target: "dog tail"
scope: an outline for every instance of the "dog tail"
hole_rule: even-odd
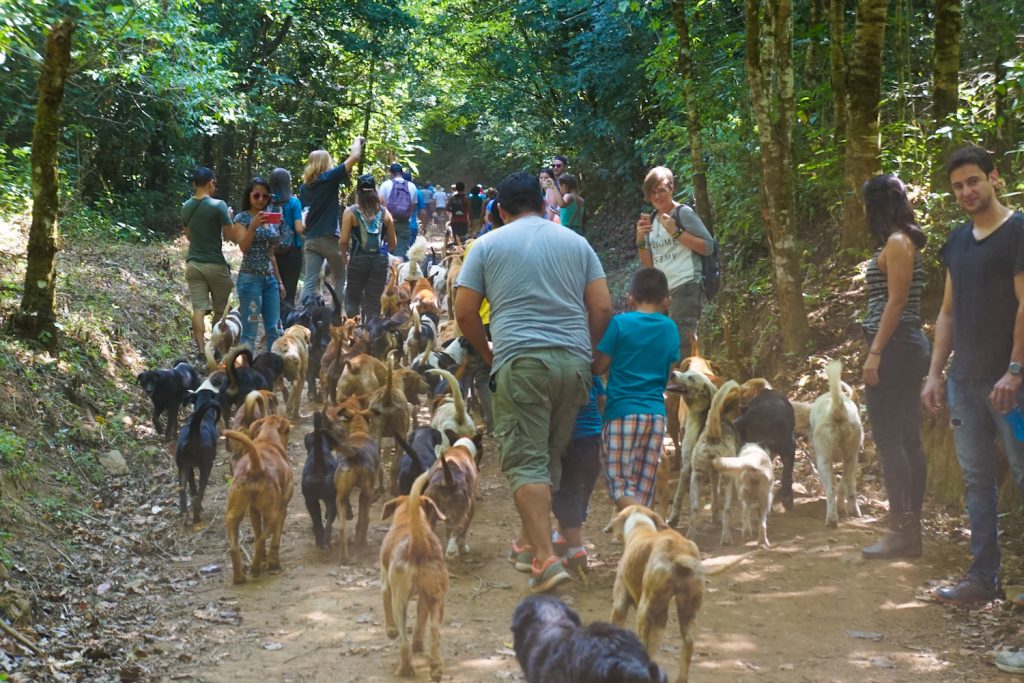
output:
[[[253,358],[251,352],[245,345],[240,345],[231,349],[225,358],[225,369],[228,379],[228,387],[225,392],[229,397],[233,398],[238,395],[239,386],[235,363],[236,359],[240,355],[246,356],[250,366]]]
[[[717,471],[725,473],[741,473],[746,467],[744,460],[738,457],[717,457],[711,463]]]
[[[261,416],[269,415],[266,397],[258,390],[253,390],[245,397],[243,415],[243,424],[249,425],[255,418],[255,412],[258,406]]]
[[[690,357],[701,357],[701,353],[700,346],[698,339],[695,332],[689,330],[688,336],[690,347]]]
[[[700,559],[698,556],[683,555],[679,555],[673,558],[673,572],[676,577],[681,579],[696,575],[704,575],[704,568]]]
[[[386,387],[385,394],[383,398],[383,405],[388,406],[392,406],[393,404],[392,398],[394,366],[393,352],[388,354],[388,358],[386,374]]]
[[[408,250],[407,254],[410,265],[410,269],[406,277],[407,280],[418,280],[423,274],[421,273],[420,266],[425,258],[429,245],[427,240],[423,235],[418,235]]]
[[[731,380],[727,382],[715,393],[711,403],[705,428],[708,440],[712,442],[719,442],[722,438],[722,413],[725,402],[739,389],[738,382]]]
[[[422,557],[427,545],[426,535],[429,531],[420,508],[420,497],[429,480],[429,474],[425,472],[417,477],[410,490],[408,499],[409,511],[409,530],[411,541],[412,557]]]
[[[263,474],[262,460],[259,451],[249,436],[242,432],[231,430],[225,430],[223,435],[227,438],[239,442],[248,453],[252,470],[254,474]]]
[[[445,485],[449,487],[454,487],[454,479],[451,470],[443,453],[438,456],[443,472]]]
[[[333,303],[333,316],[335,324],[341,324],[341,317],[344,313],[343,309],[336,293],[332,286],[327,282],[325,277],[324,283],[331,295]]]
[[[840,422],[846,420],[846,409],[841,384],[842,364],[839,359],[834,359],[829,362],[826,367],[826,372],[828,379],[830,400],[831,402],[829,419],[834,422]]]
[[[459,424],[466,422],[466,412],[465,405],[458,378],[450,372],[439,369],[430,369],[428,372],[442,376],[448,381],[450,391],[451,391],[456,410],[456,418]]]
[[[323,438],[322,411],[315,411],[313,417],[314,429],[313,434],[314,438],[313,447],[313,468],[315,472],[324,472],[326,468],[323,447]]]
[[[428,339],[423,352],[417,361],[421,366],[427,364],[431,353],[434,351],[435,347],[434,340],[432,339]]]
[[[393,431],[392,435],[401,448],[416,462],[418,462],[418,455],[409,442],[397,431]]]

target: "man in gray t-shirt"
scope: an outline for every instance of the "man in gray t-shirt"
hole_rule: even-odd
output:
[[[587,403],[591,380],[590,367],[594,345],[601,339],[611,315],[611,298],[601,263],[586,240],[572,231],[542,218],[543,194],[535,176],[516,172],[499,184],[497,201],[505,226],[476,240],[459,275],[455,309],[461,331],[492,369],[493,409],[501,466],[509,482],[523,524],[509,557],[522,572],[532,570],[531,590],[544,592],[570,578],[551,547],[551,490],[559,486],[563,456],[570,439],[578,408]],[[479,313],[480,304],[486,296],[491,306],[490,330],[495,347],[491,352]]]

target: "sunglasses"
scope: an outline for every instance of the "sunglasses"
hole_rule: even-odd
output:
[[[250,196],[255,199],[262,199],[266,198],[269,199],[270,195],[265,193],[257,192],[253,192]]]
[[[556,163],[552,164],[553,169],[554,168],[560,168],[564,166],[564,164],[560,163]]]

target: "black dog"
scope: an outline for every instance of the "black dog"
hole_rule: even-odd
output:
[[[178,471],[179,503],[180,512],[183,516],[187,514],[187,495],[191,493],[192,499],[193,522],[198,523],[205,491],[216,456],[219,433],[217,424],[221,414],[221,406],[217,392],[211,385],[205,384],[194,395],[195,409],[178,437],[175,459]],[[197,488],[195,470],[199,469],[199,479]],[[189,488],[186,492],[186,481]]]
[[[667,676],[647,655],[639,639],[630,631],[600,622],[583,627],[577,614],[557,598],[549,595],[533,595],[525,598],[517,607],[513,616],[512,627],[516,657],[522,667],[527,683],[667,683]]]
[[[442,436],[439,431],[425,425],[417,427],[410,435],[409,440],[411,444],[397,434],[395,438],[404,450],[399,466],[398,486],[400,495],[408,495],[412,484],[419,475],[429,470],[436,460],[436,454],[435,447],[442,443]]]
[[[795,445],[794,434],[795,422],[794,409],[786,397],[778,391],[767,389],[758,394],[750,403],[744,412],[733,422],[742,443],[755,442],[782,459],[783,469],[779,498],[788,512],[793,509],[793,496],[792,487],[795,456]]]
[[[183,359],[176,361],[171,369],[150,370],[137,375],[137,382],[151,398],[153,405],[152,419],[155,429],[169,441],[179,429],[178,415],[179,409],[189,397],[189,391],[197,389],[200,384],[200,379],[194,368]],[[166,425],[162,427],[160,423],[160,416],[166,412]]]
[[[307,459],[304,465],[301,482],[301,490],[312,521],[314,535],[318,546],[324,550],[329,547],[332,526],[336,516],[336,488],[334,479],[337,462],[331,450],[331,442],[329,434],[322,429],[322,412],[314,412],[314,432],[305,435],[305,446],[307,450]]]
[[[245,398],[251,391],[264,389],[273,391],[276,383],[283,373],[284,367],[283,359],[275,353],[269,352],[262,354],[253,360],[251,351],[244,345],[232,349],[225,358],[225,369],[227,384],[222,393],[222,400],[228,407],[228,411],[234,410],[244,402]],[[238,356],[245,356],[248,366],[235,368],[235,362]]]

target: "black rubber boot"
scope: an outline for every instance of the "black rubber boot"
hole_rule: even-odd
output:
[[[912,558],[920,557],[922,553],[922,546],[920,520],[920,513],[892,513],[889,519],[889,530],[881,540],[874,544],[862,549],[862,555],[864,559],[879,559]]]

